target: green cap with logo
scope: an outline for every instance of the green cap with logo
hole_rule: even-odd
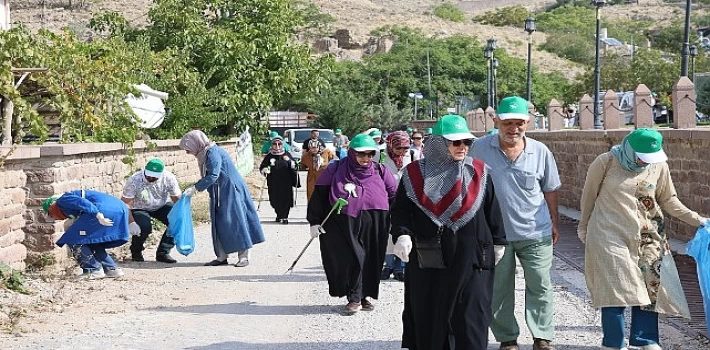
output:
[[[278,132],[274,131],[271,131],[269,134],[269,138],[272,139],[277,136],[279,136]]]
[[[342,132],[342,130],[340,129],[335,129],[335,134],[341,134]]]
[[[161,177],[164,170],[165,165],[164,165],[163,161],[157,158],[154,158],[149,161],[146,165],[144,171],[145,176],[159,178]]]
[[[530,119],[530,116],[528,112],[528,101],[520,97],[516,96],[507,97],[500,101],[497,111],[497,118],[501,120],[512,119],[524,120],[526,121]]]
[[[642,161],[646,163],[657,163],[666,161],[668,159],[662,147],[663,143],[663,138],[661,133],[656,130],[648,128],[639,128],[628,135],[627,138],[631,147],[635,152],[637,157]]]
[[[374,151],[378,150],[377,145],[374,140],[370,135],[364,134],[359,134],[354,136],[350,143],[350,148],[358,152],[369,151]]]
[[[53,202],[54,203],[60,196],[59,195],[55,195],[46,199],[42,204],[42,208],[45,213],[48,213],[49,209],[49,208]]]
[[[382,131],[378,130],[380,129],[375,129],[369,133],[369,136],[373,138],[377,137],[381,137],[382,135]]]
[[[470,132],[465,119],[461,116],[449,114],[451,115],[445,115],[439,119],[432,129],[432,134],[438,136],[443,136],[445,139],[453,141],[465,139],[472,139],[475,137]]]

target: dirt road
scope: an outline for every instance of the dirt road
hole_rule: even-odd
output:
[[[150,251],[146,253],[147,263],[122,263],[126,275],[123,279],[86,282],[54,282],[50,284],[34,281],[30,285],[41,286],[42,308],[28,308],[28,314],[20,318],[14,334],[0,334],[0,349],[210,349],[284,350],[311,349],[340,349],[357,350],[398,349],[401,332],[403,283],[391,280],[381,283],[381,300],[375,301],[376,309],[372,312],[362,312],[350,317],[340,315],[339,311],[346,300],[328,297],[327,285],[320,261],[318,242],[314,242],[290,276],[283,274],[309,238],[305,214],[305,193],[299,192],[298,205],[291,214],[291,225],[273,224],[274,215],[268,204],[263,205],[260,213],[268,241],[254,247],[250,266],[241,269],[233,266],[206,267],[201,265],[213,258],[208,226],[197,227],[198,248],[191,256],[178,258],[179,262],[173,266],[154,262]],[[598,312],[589,307],[583,276],[556,258],[554,273],[557,334],[555,341],[557,349],[598,349],[601,337]],[[667,349],[703,349],[703,345],[665,325],[661,330]],[[522,306],[524,283],[519,269],[516,291],[518,298],[518,320],[523,320]],[[520,340],[526,350],[531,349],[531,338],[525,329]],[[492,337],[489,349],[498,349]],[[12,298],[5,296],[1,303],[13,302]]]

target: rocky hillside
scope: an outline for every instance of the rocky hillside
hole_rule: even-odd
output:
[[[526,35],[520,28],[488,26],[470,22],[459,23],[443,20],[430,14],[433,6],[441,4],[443,0],[310,0],[324,12],[333,16],[337,21],[332,26],[333,37],[338,29],[338,40],[324,38],[318,42],[320,50],[334,52],[343,59],[358,59],[364,54],[387,49],[391,42],[370,37],[369,33],[374,29],[388,25],[407,26],[421,29],[433,36],[445,36],[455,34],[474,35],[482,39],[496,38],[500,47],[505,49],[515,57],[526,58]],[[86,24],[94,12],[115,11],[122,13],[130,22],[140,26],[145,25],[152,0],[18,0],[12,2],[12,22],[23,24],[33,29],[44,28],[56,31],[67,25],[79,33],[86,31]],[[682,18],[684,12],[677,6],[665,5],[659,0],[640,0],[639,4],[608,7],[603,10],[603,17],[629,19],[653,19],[661,23],[668,23],[672,20]],[[498,7],[523,5],[531,9],[541,8],[555,0],[468,0],[450,2],[466,12],[468,19]],[[572,79],[581,69],[574,64],[545,51],[536,51],[533,55],[533,64],[542,71],[559,71]],[[545,33],[534,33],[534,40],[537,44],[545,41]]]

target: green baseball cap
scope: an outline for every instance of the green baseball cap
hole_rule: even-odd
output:
[[[53,203],[61,196],[56,195],[48,198],[42,203],[42,208],[45,213],[48,213],[50,205]]]
[[[354,136],[350,143],[350,148],[358,152],[369,151],[374,151],[378,150],[377,144],[371,136],[366,134],[359,134]]]
[[[413,129],[411,127],[407,127],[406,131],[409,133],[413,132]]]
[[[500,101],[497,111],[497,118],[501,120],[512,119],[524,120],[526,121],[530,119],[530,116],[528,112],[528,101],[520,97],[516,96],[507,97]]]
[[[448,140],[452,141],[466,139],[472,139],[475,137],[470,132],[465,119],[463,117],[456,115],[446,115],[441,117],[434,126],[432,134],[438,136],[442,136]]]
[[[369,135],[369,136],[373,138],[377,137],[381,137],[382,136],[382,132],[378,129],[374,129],[376,130],[371,131]]]
[[[269,138],[272,139],[277,136],[279,136],[278,132],[274,131],[271,131],[269,134]]]
[[[335,134],[341,134],[342,132],[342,130],[340,129],[335,129]]]
[[[433,130],[432,128],[426,128],[425,133],[430,134],[432,134]]]
[[[147,176],[156,178],[160,178],[161,177],[165,167],[163,161],[157,158],[154,158],[149,161],[146,165],[144,171],[144,175]]]
[[[628,135],[627,138],[631,147],[635,152],[637,157],[642,161],[646,163],[657,163],[666,161],[668,159],[662,147],[663,143],[663,138],[661,133],[653,129],[647,128],[639,128]]]

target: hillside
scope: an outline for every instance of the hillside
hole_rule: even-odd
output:
[[[333,31],[337,29],[348,29],[354,41],[364,44],[369,38],[369,33],[374,29],[388,25],[406,26],[420,29],[431,35],[444,36],[455,34],[476,36],[483,40],[492,37],[498,39],[498,45],[515,57],[527,58],[526,35],[520,28],[504,27],[495,27],[473,23],[456,23],[440,19],[430,14],[433,6],[441,4],[442,0],[310,0],[325,13],[332,15],[337,21],[332,27]],[[86,31],[86,24],[93,14],[104,11],[116,11],[124,15],[130,22],[139,26],[146,25],[147,13],[152,0],[24,0],[12,2],[12,14],[13,22],[23,24],[32,29],[45,28],[55,31],[67,26],[81,34]],[[684,12],[677,6],[662,4],[661,0],[641,0],[639,5],[625,5],[605,8],[602,13],[605,18],[624,19],[651,19],[660,24],[668,23],[672,20],[682,18]],[[524,5],[531,9],[538,9],[554,1],[545,0],[469,0],[467,1],[450,1],[464,11],[469,18],[499,7],[518,5]],[[559,71],[569,78],[574,78],[581,69],[577,65],[548,52],[536,50],[533,55],[533,65],[542,71]],[[534,36],[534,43],[543,43],[546,38],[544,33],[536,32]]]

